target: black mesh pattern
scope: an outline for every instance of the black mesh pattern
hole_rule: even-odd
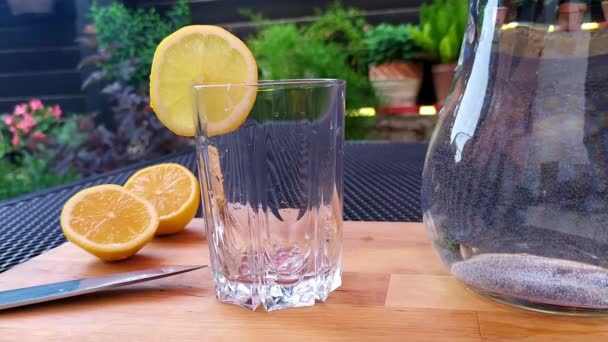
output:
[[[344,193],[344,216],[346,220],[361,221],[389,221],[418,222],[422,220],[420,201],[421,177],[427,145],[423,144],[388,143],[375,142],[375,143],[366,142],[364,143],[346,143],[345,148]]]
[[[427,145],[421,144],[350,142],[345,144],[344,205],[344,216],[345,220],[364,221],[421,221],[420,200],[421,173]],[[137,170],[148,165],[164,162],[174,162],[182,164],[194,171],[196,167],[195,154],[190,150],[150,162],[139,163],[126,168],[59,187],[23,196],[0,203],[0,273],[65,242],[59,223],[59,217],[63,204],[74,194],[84,188],[107,183],[122,184]]]

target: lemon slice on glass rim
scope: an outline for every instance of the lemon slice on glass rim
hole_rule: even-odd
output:
[[[155,52],[150,75],[150,97],[151,105],[159,119],[168,129],[181,136],[194,136],[196,132],[193,113],[194,106],[193,85],[237,85],[241,84],[254,85],[258,82],[258,71],[256,62],[251,52],[241,40],[229,32],[217,26],[203,25],[192,25],[180,29],[165,38],[158,46]],[[214,87],[199,94],[205,98],[199,98],[199,102],[203,103],[207,122],[207,136],[213,136],[227,133],[237,129],[246,119],[255,101],[257,89],[256,86],[236,87]]]

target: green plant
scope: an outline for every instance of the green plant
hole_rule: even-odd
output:
[[[362,116],[348,115],[345,119],[344,126],[345,124],[345,140],[368,140],[370,132],[374,127],[377,119],[373,116]]]
[[[411,34],[412,26],[404,25],[399,25],[381,24],[377,26],[369,28],[365,33],[365,41],[368,51],[368,60],[370,65],[377,65],[394,61],[414,61],[420,59],[423,51]]]
[[[1,161],[8,151],[9,151],[10,147],[8,140],[6,137],[6,134],[0,123],[0,159]]]
[[[12,198],[17,196],[35,191],[44,189],[78,179],[79,176],[73,169],[63,173],[50,172],[51,168],[50,161],[45,159],[40,158],[34,154],[27,152],[15,158],[14,162],[4,159],[0,159],[0,200]]]
[[[0,200],[9,198],[22,194],[43,189],[76,179],[80,176],[73,167],[73,161],[76,156],[78,148],[85,139],[85,135],[80,128],[80,124],[83,118],[75,115],[64,117],[61,108],[57,105],[51,107],[45,105],[38,99],[33,99],[29,102],[16,105],[13,113],[3,114],[0,126],[0,141]]]
[[[346,80],[347,84],[346,103],[348,108],[354,109],[366,106],[373,106],[376,102],[372,88],[367,75],[366,49],[363,40],[363,27],[366,23],[355,15],[360,13],[353,9],[344,9],[339,4],[335,3],[324,12],[317,11],[320,16],[317,22],[298,26],[290,23],[269,25],[258,16],[249,15],[255,20],[260,21],[261,29],[253,36],[247,40],[248,45],[255,57],[258,64],[261,79],[313,78],[340,78]]]
[[[187,0],[180,0],[167,12],[166,16],[161,16],[154,8],[133,10],[120,3],[115,2],[106,7],[93,3],[90,10],[90,15],[94,26],[88,30],[88,36],[80,39],[85,45],[97,48],[97,54],[87,57],[80,65],[94,64],[100,69],[97,73],[93,73],[85,86],[94,81],[105,80],[123,82],[134,87],[139,91],[146,92],[148,85],[148,77],[155,49],[162,39],[179,28],[190,23],[190,12]]]
[[[87,132],[87,139],[78,150],[78,154],[72,163],[82,176],[86,176],[106,172],[135,162],[153,159],[193,145],[193,140],[175,135],[162,124],[149,106],[149,97],[134,93],[133,87],[124,85],[120,82],[114,82],[103,89],[103,93],[111,99],[112,103],[113,120],[118,128],[109,131],[103,124],[93,127],[93,123],[88,123]]]
[[[86,57],[80,62],[80,67],[94,65],[98,70],[92,73],[83,83],[83,88],[100,81],[105,81],[105,86],[100,90],[111,106],[111,115],[104,115],[103,121],[116,128],[109,129],[103,124],[95,127],[91,122],[86,142],[78,150],[78,155],[72,163],[81,175],[86,176],[109,171],[134,162],[151,159],[177,150],[190,144],[190,140],[175,135],[162,125],[149,106],[148,90],[150,69],[156,47],[164,38],[176,30],[190,23],[190,12],[187,0],[179,0],[163,17],[153,9],[130,9],[120,3],[113,3],[108,6],[92,5],[90,13],[93,24],[85,30],[85,36],[80,39],[83,45],[96,49],[96,53]]]
[[[315,10],[317,19],[308,25],[304,27],[304,35],[311,40],[321,42],[331,42],[338,45],[347,54],[347,60],[350,67],[354,70],[363,74],[367,74],[367,48],[364,39],[364,32],[367,25],[366,21],[362,18],[363,12],[354,8],[344,8],[339,1],[335,1],[324,11],[317,9]]]
[[[60,145],[66,145],[73,146],[84,139],[84,134],[78,131],[77,122],[80,118],[77,116],[64,117],[63,112],[59,105],[52,106],[46,106],[38,99],[33,99],[27,103],[15,105],[13,113],[4,114],[2,117],[3,126],[0,126],[0,134],[6,137],[7,143],[3,146],[4,154],[11,152],[15,153],[25,149],[31,152],[42,149],[49,143],[56,143]],[[8,144],[8,136],[12,136]]]
[[[457,60],[462,43],[467,21],[467,0],[434,0],[429,4],[425,3],[421,6],[420,13],[420,23],[418,27],[412,27],[411,32],[412,36],[428,55],[433,60],[440,63],[448,63]]]

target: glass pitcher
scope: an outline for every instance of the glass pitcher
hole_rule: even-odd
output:
[[[538,311],[583,314],[608,313],[608,22],[608,1],[521,1],[473,0],[469,8],[468,22],[456,75],[430,144],[423,175],[422,202],[425,223],[435,248],[449,271],[471,290],[499,301]]]

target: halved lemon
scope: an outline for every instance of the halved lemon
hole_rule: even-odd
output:
[[[195,103],[192,88],[195,85],[255,84],[258,80],[257,64],[251,52],[240,39],[220,27],[204,25],[191,25],[178,30],[164,39],[158,46],[154,55],[150,77],[150,97],[151,105],[161,122],[174,133],[184,136],[195,136],[195,128],[193,112]],[[198,91],[198,110],[206,119],[206,127],[208,136],[228,133],[238,128],[246,119],[255,101],[257,88],[250,86],[246,87],[220,87]]]
[[[60,222],[64,235],[68,240],[92,254],[104,260],[111,261],[125,259],[134,254],[152,239],[159,223],[159,218],[156,210],[151,203],[117,185],[99,185],[81,191],[67,201],[61,213]]]
[[[184,229],[187,225],[195,216],[199,206],[200,200],[200,190],[198,181],[194,174],[180,164],[168,163],[151,166],[143,169],[137,172],[128,179],[124,186],[128,190],[152,203],[158,212],[160,222],[155,235],[163,235],[176,233]]]

